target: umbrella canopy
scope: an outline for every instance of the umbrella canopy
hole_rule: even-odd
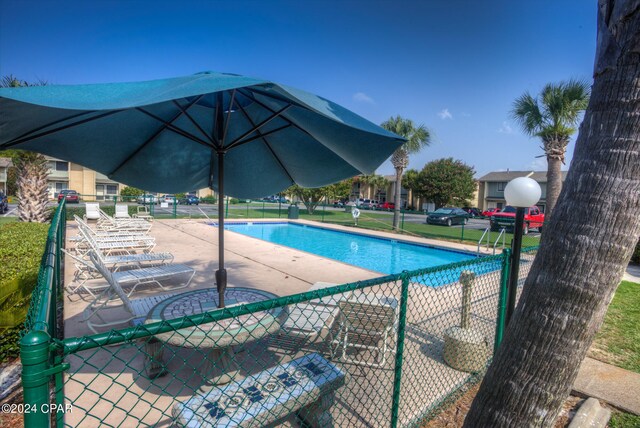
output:
[[[14,148],[34,151],[83,165],[106,175],[113,180],[150,191],[177,193],[208,187],[218,192],[220,208],[224,194],[245,198],[260,197],[276,193],[295,183],[303,187],[319,187],[363,173],[370,174],[404,142],[402,138],[323,98],[297,89],[267,81],[233,74],[207,72],[190,76],[142,82],[62,86],[41,86],[0,89],[0,149]],[[220,269],[216,274],[219,292],[226,287],[223,252],[223,210],[219,209]]]

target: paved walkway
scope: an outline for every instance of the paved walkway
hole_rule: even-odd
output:
[[[640,390],[640,374],[616,367],[606,363],[587,357],[582,364],[573,387],[574,391],[587,396],[596,398],[622,410],[639,415],[640,415],[640,400],[637,395]]]
[[[634,264],[629,264],[623,276],[623,280],[639,283],[640,283],[640,265]]]

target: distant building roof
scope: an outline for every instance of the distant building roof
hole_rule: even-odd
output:
[[[538,182],[543,183],[547,181],[547,171],[498,171],[496,172],[491,172],[479,178],[478,181],[491,182],[507,182],[515,178],[522,177],[526,176],[532,173],[531,178]],[[566,179],[567,171],[561,171],[563,181]]]
[[[13,165],[10,158],[2,157],[0,157],[0,168],[5,168]]]

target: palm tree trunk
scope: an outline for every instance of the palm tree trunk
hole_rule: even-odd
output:
[[[395,208],[394,206],[393,225],[393,230],[399,230],[400,216],[401,193],[402,185],[402,178],[403,168],[397,167],[395,168],[396,174],[395,191],[394,200]]]
[[[562,187],[562,174],[561,169],[562,161],[555,156],[547,156],[548,169],[547,170],[546,199],[546,204],[545,213],[548,221],[550,218],[548,217],[552,212],[558,200]]]
[[[640,100],[640,57],[635,51],[640,44],[640,11],[635,0],[626,2],[599,2],[599,41],[594,84],[591,100],[581,127],[571,168],[548,229],[554,233],[543,233],[540,249],[530,271],[517,309],[465,421],[465,427],[501,427],[552,426],[574,382],[578,369],[602,323],[606,310],[640,235],[640,118],[636,111]]]

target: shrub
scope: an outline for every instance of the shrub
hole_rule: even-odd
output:
[[[143,190],[132,187],[126,186],[120,192],[120,196],[123,197],[127,197],[132,198],[130,197],[136,198],[144,194]]]
[[[15,222],[0,225],[0,362],[17,356],[19,352],[18,344],[20,327],[25,318],[29,305],[31,294],[36,284],[39,268],[47,237],[48,224]]]

